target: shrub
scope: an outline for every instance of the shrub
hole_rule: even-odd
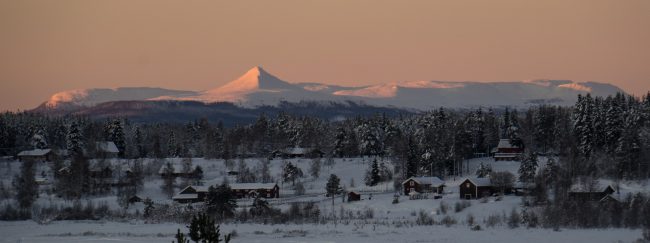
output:
[[[485,221],[486,227],[493,227],[501,224],[502,223],[502,219],[500,215],[496,214],[495,214],[488,216],[488,217]]]
[[[421,225],[433,225],[435,222],[433,218],[426,212],[424,210],[420,210],[422,211],[419,211],[418,216],[416,220],[416,224]]]
[[[457,223],[456,219],[451,217],[451,216],[448,215],[446,216],[442,219],[440,223],[448,227]]]
[[[454,208],[456,213],[460,212],[466,208],[472,205],[471,204],[469,201],[463,200],[465,201],[457,202],[456,201],[455,206]]]

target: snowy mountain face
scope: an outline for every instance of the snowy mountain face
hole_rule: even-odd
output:
[[[220,87],[200,92],[171,90],[156,88],[129,88],[76,90],[57,93],[42,106],[49,109],[62,109],[81,106],[86,107],[105,102],[116,101],[159,100],[194,101],[207,103],[224,102],[231,102],[238,105],[251,107],[263,105],[276,105],[282,102],[316,101],[326,103],[352,101],[379,106],[388,106],[424,110],[442,106],[454,108],[468,108],[482,106],[503,106],[524,107],[537,104],[571,105],[575,103],[578,94],[590,93],[595,96],[604,96],[624,91],[610,84],[591,82],[576,82],[568,80],[541,80],[510,82],[467,82],[421,81],[396,82],[360,87],[348,87],[315,83],[289,83],[270,74],[260,67],[254,67],[238,78]]]
[[[106,89],[82,89],[66,91],[57,93],[51,96],[51,98],[41,106],[45,108],[56,109],[56,108],[61,109],[79,107],[90,107],[101,103],[115,101],[143,100],[164,99],[175,99],[197,94],[193,91],[181,91],[158,88],[140,87],[124,87],[126,88]]]

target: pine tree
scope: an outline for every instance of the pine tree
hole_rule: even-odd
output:
[[[169,138],[167,144],[167,155],[170,157],[176,157],[180,156],[180,150],[178,145],[176,141],[175,133],[173,131],[169,134]]]
[[[333,154],[338,157],[342,157],[344,156],[346,151],[347,135],[345,129],[341,126],[340,125],[337,129],[337,134],[336,132],[334,143]]]
[[[483,178],[487,177],[491,172],[492,174],[492,169],[490,165],[486,165],[481,162],[479,165],[479,167],[476,172],[476,176],[479,178]]]
[[[537,170],[537,157],[538,156],[533,153],[528,153],[528,154],[524,160],[520,163],[520,166],[518,171],[519,175],[519,181],[525,183],[533,183],[535,179],[535,177]]]
[[[233,216],[237,205],[235,200],[236,196],[229,185],[224,183],[216,187],[212,186],[209,187],[208,192],[206,196],[206,206],[208,213],[215,215],[222,219],[229,218]]]
[[[120,157],[124,157],[125,149],[126,148],[125,137],[124,129],[122,123],[120,119],[115,119],[108,125],[107,129],[108,133],[106,140],[111,141],[115,144],[119,151],[118,156]]]
[[[417,176],[418,172],[419,162],[419,158],[417,154],[417,149],[411,138],[409,138],[408,142],[406,162],[406,178]]]
[[[143,158],[147,157],[147,152],[144,145],[144,140],[143,135],[140,128],[136,126],[135,130],[134,141],[136,148],[137,158]]]
[[[317,179],[318,178],[320,174],[321,164],[321,159],[319,158],[314,158],[316,159],[312,159],[310,166],[309,172],[311,176],[315,179]]]
[[[284,182],[292,181],[292,185],[295,185],[295,180],[299,178],[303,177],[303,173],[301,169],[295,166],[290,162],[287,162],[283,168],[283,178]]]
[[[368,186],[374,186],[378,184],[381,180],[378,163],[376,159],[374,159],[368,171],[366,172],[365,183]]]
[[[340,194],[342,192],[342,188],[340,184],[340,178],[334,174],[331,174],[326,184],[326,188],[327,196],[331,196],[332,198],[336,195]]]
[[[74,121],[70,124],[66,138],[66,145],[67,149],[71,156],[79,156],[83,155],[83,149],[84,147],[82,134],[78,123]]]
[[[44,149],[48,148],[48,144],[45,137],[45,133],[42,128],[38,128],[34,133],[31,138],[30,144],[31,144],[34,149]]]

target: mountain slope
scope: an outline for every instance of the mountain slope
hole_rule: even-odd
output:
[[[286,82],[258,67],[254,67],[238,78],[219,87],[202,92],[169,90],[157,88],[129,88],[76,90],[61,92],[54,95],[36,110],[72,110],[95,105],[105,102],[122,101],[165,100],[194,101],[206,103],[229,102],[242,106],[251,107],[270,105],[276,105],[282,102],[299,102],[303,101],[336,102],[354,101],[376,106],[388,106],[424,110],[442,106],[454,108],[465,108],[481,106],[509,106],[522,107],[538,104],[573,105],[577,99],[577,95],[589,93],[596,96],[604,96],[623,91],[617,87],[609,84],[593,82],[576,82],[568,80],[542,80],[503,82],[470,82],[424,81],[393,82],[361,87],[348,87],[315,83],[294,83]]]
[[[196,95],[196,92],[192,91],[183,91],[158,88],[140,87],[122,87],[124,88],[108,89],[103,88],[91,89],[80,89],[60,92],[52,95],[50,99],[37,108],[42,110],[47,109],[61,109],[65,110],[74,109],[80,107],[87,107],[96,105],[101,103],[114,101],[135,100],[162,99],[174,99],[186,96]]]

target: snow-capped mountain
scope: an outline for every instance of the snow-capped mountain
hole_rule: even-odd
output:
[[[115,101],[145,100],[156,99],[177,99],[187,96],[196,95],[197,92],[193,91],[184,91],[145,87],[123,87],[112,89],[105,88],[85,89],[79,89],[60,92],[53,95],[51,97],[48,101],[42,104],[39,108],[56,109],[73,109],[79,107],[90,107],[101,103]]]
[[[305,100],[328,101],[340,101],[344,100],[321,90],[315,89],[311,89],[284,81],[270,74],[260,67],[254,67],[246,72],[244,75],[220,87],[202,92],[195,96],[181,98],[181,100],[191,100],[209,103],[214,102],[231,102],[237,104],[248,106],[267,105],[274,105],[281,101],[296,102]]]
[[[196,101],[205,103],[230,102],[243,106],[275,105],[281,102],[319,101],[332,102],[354,101],[379,106],[388,106],[417,109],[428,109],[442,106],[456,108],[465,108],[481,106],[515,106],[520,107],[543,103],[559,105],[572,105],[576,100],[578,94],[590,93],[596,96],[604,96],[618,92],[624,92],[619,88],[610,84],[591,82],[576,82],[568,80],[542,80],[503,82],[470,82],[424,81],[393,82],[361,87],[349,87],[316,83],[291,83],[280,79],[259,67],[254,67],[238,78],[219,87],[205,91],[182,91],[154,88],[132,88],[76,90],[61,92],[53,95],[50,100],[44,103],[40,108],[55,109],[68,109],[76,107],[89,107],[100,103],[114,101],[164,100]]]

